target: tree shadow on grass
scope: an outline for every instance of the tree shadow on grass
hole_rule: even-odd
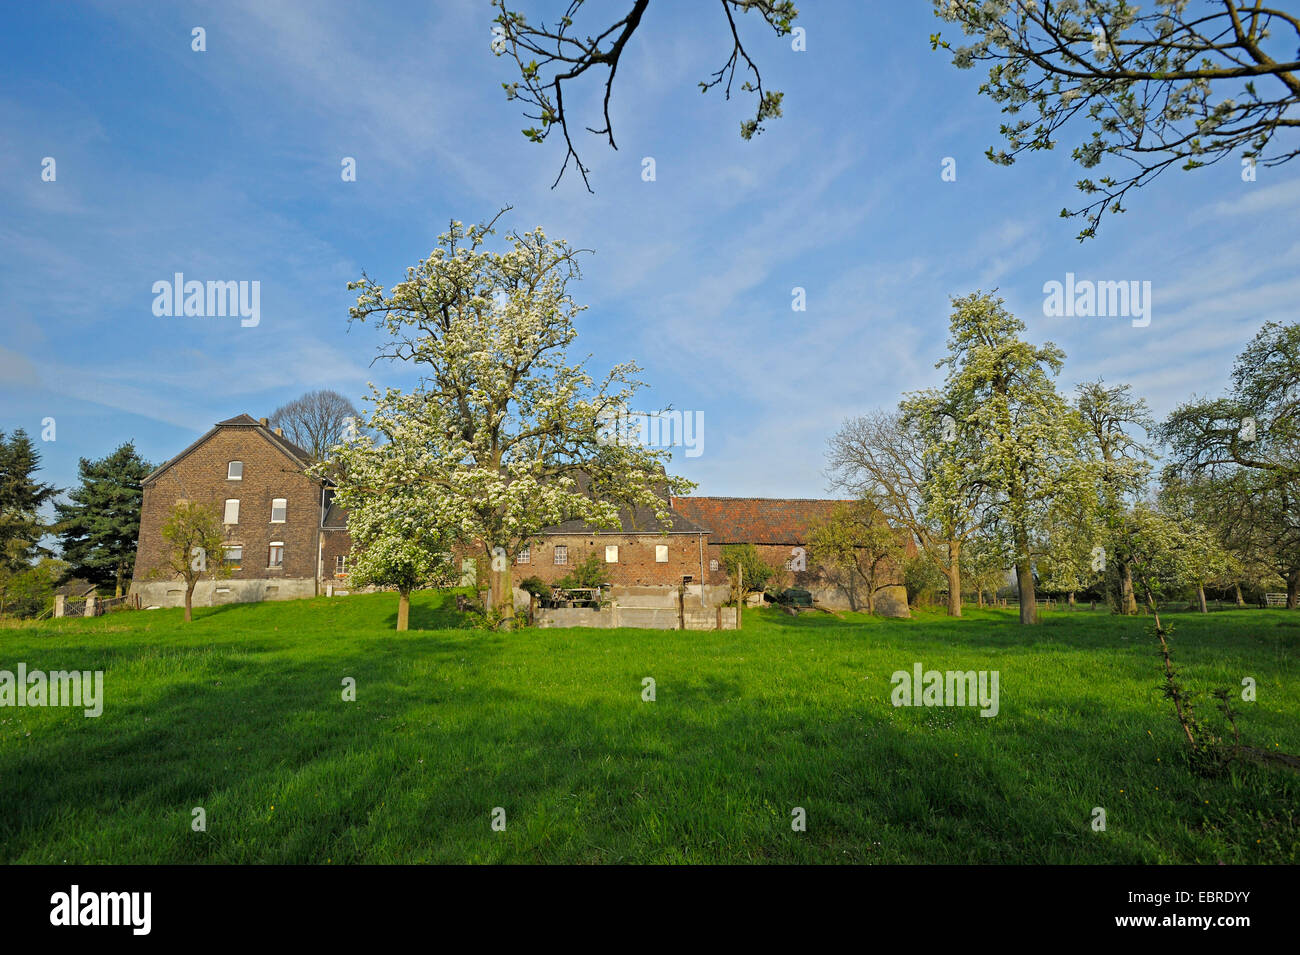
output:
[[[1141,827],[1194,821],[1176,811],[1155,823],[1128,814],[1114,839],[1094,839],[1087,814],[1102,794],[1135,789],[1133,740],[1116,726],[1137,728],[1152,719],[1146,703],[1119,711],[1103,702],[1076,701],[1074,716],[1046,716],[1042,704],[1005,704],[1003,717],[818,704],[762,682],[712,674],[662,687],[652,705],[633,690],[612,695],[600,685],[617,674],[594,668],[557,685],[500,669],[509,634],[469,640],[414,632],[337,645],[329,656],[297,663],[276,656],[229,667],[220,682],[178,678],[145,701],[112,704],[101,719],[44,723],[30,742],[0,749],[0,856],[7,860],[144,862],[705,861],[1148,862],[1161,834]],[[1148,768],[1146,782],[1188,792],[1195,783],[1178,767]],[[801,838],[790,830],[792,806],[806,807],[814,824]],[[190,830],[190,809],[207,809],[208,832]],[[489,815],[498,806],[508,815],[506,832],[492,832]],[[342,700],[342,677],[356,679],[356,703]],[[1170,840],[1170,853],[1187,856],[1186,836]],[[579,703],[576,684],[598,693]],[[1295,798],[1294,790],[1260,798]]]

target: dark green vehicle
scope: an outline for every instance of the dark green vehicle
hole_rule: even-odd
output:
[[[807,590],[796,588],[788,588],[780,594],[779,602],[786,605],[798,608],[811,608],[813,605],[813,599],[811,593]]]

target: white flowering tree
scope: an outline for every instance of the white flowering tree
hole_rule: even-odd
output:
[[[567,354],[576,334],[574,319],[583,310],[569,294],[568,283],[580,279],[576,251],[565,241],[548,239],[541,229],[508,235],[504,252],[485,248],[501,212],[489,222],[468,227],[453,221],[427,259],[407,269],[405,279],[387,289],[366,276],[349,286],[360,291],[352,320],[377,323],[391,338],[379,356],[413,365],[421,381],[412,391],[372,389],[366,432],[338,451],[341,466],[340,492],[346,501],[358,502],[376,522],[433,528],[467,552],[478,552],[491,568],[492,605],[506,624],[514,618],[510,566],[519,551],[545,527],[577,518],[604,527],[619,527],[619,507],[649,507],[665,525],[672,519],[666,496],[688,492],[693,484],[665,473],[669,452],[641,447],[633,434],[611,440],[609,422],[641,388],[635,363],[618,364],[598,380]]]
[[[1137,613],[1137,602],[1123,539],[1127,508],[1144,493],[1150,475],[1153,452],[1136,434],[1153,432],[1154,424],[1144,399],[1132,397],[1129,385],[1108,386],[1099,379],[1078,385],[1075,406],[1083,425],[1085,455],[1091,480],[1079,509],[1093,513],[1092,529],[1087,542],[1089,551],[1098,546],[1104,548],[1101,556],[1113,555],[1118,586],[1118,611],[1123,614]]]
[[[399,596],[396,631],[408,630],[411,591],[422,587],[451,585],[457,578],[451,536],[443,529],[426,519],[419,506],[419,497],[410,486],[396,486],[379,493],[370,492],[363,484],[347,482],[337,492],[336,501],[348,511],[348,528],[353,546],[350,580],[357,586],[372,584],[396,589]],[[374,477],[386,473],[390,457],[400,449],[392,445],[371,445],[350,448],[348,464],[360,477]]]
[[[1016,570],[1022,624],[1037,623],[1034,567],[1040,529],[1045,525],[1052,502],[1062,495],[1081,499],[1089,477],[1082,460],[1082,426],[1078,415],[1058,393],[1054,381],[1063,364],[1065,354],[1051,342],[1037,347],[1019,337],[1025,326],[1003,307],[1003,300],[978,292],[954,299],[947,356],[938,364],[949,369],[943,388],[909,394],[904,403],[915,420],[933,422],[924,456],[926,468],[925,507],[928,514],[944,514],[961,505],[977,489],[987,496],[983,518],[999,534]]]
[[[978,91],[1002,106],[1004,148],[987,150],[992,161],[1009,166],[1025,153],[1056,148],[1069,135],[1073,158],[1086,172],[1076,185],[1088,200],[1081,208],[1061,210],[1061,216],[1083,216],[1087,223],[1078,238],[1094,236],[1103,214],[1124,212],[1124,197],[1173,168],[1188,170],[1241,158],[1243,179],[1254,180],[1255,166],[1278,167],[1300,154],[1291,135],[1300,105],[1300,19],[1291,3],[1249,3],[1242,0],[1157,0],[1140,4],[1125,0],[933,0],[936,17],[959,26],[968,42],[945,41],[938,32],[931,36],[932,48],[949,50],[958,69],[987,66],[988,74]]]

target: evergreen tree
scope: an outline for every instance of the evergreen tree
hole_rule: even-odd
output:
[[[110,455],[98,460],[81,459],[79,463],[80,486],[68,494],[69,503],[56,503],[57,522],[56,527],[64,560],[70,565],[70,575],[80,576],[97,585],[114,587],[115,595],[120,595],[133,570],[143,494],[141,482],[153,468],[137,454],[132,442],[125,442]]]
[[[51,551],[41,546],[41,539],[49,529],[40,512],[41,508],[59,493],[55,487],[36,480],[35,474],[40,468],[40,455],[25,431],[20,429],[7,439],[0,431],[0,569],[9,574],[21,572],[37,557],[50,555]]]

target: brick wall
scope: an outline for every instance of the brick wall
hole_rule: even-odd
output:
[[[215,506],[223,514],[225,499],[239,499],[238,523],[225,528],[225,541],[243,546],[242,568],[231,575],[230,581],[317,579],[321,485],[300,471],[296,463],[254,427],[230,427],[222,428],[144,488],[140,533],[134,580],[137,585],[155,582],[149,573],[157,569],[166,574],[166,546],[160,531],[176,501],[187,498]],[[272,541],[284,542],[283,567],[268,568],[269,546]],[[278,498],[287,500],[285,523],[272,523],[272,500]],[[236,460],[244,462],[242,480],[227,479],[228,463]],[[298,595],[302,586],[288,589]]]
[[[352,564],[351,555],[352,544],[350,536],[345,529],[324,528],[321,535],[322,569],[322,580],[333,581],[337,584],[346,584],[347,577],[340,578],[336,575],[337,557],[341,556],[345,558],[345,574],[351,571]]]
[[[549,536],[531,545],[528,564],[515,563],[512,580],[516,583],[533,575],[548,583],[553,583],[572,571],[594,552],[604,560],[607,545],[618,546],[617,563],[603,563],[609,583],[622,586],[680,585],[683,576],[689,576],[697,583],[700,578],[700,537],[693,534],[645,534],[637,535],[602,534],[598,535],[563,535]],[[568,548],[567,564],[555,565],[555,549],[558,544]],[[656,546],[667,546],[667,562],[661,563],[656,560]],[[708,545],[706,536],[704,544],[706,567]]]

